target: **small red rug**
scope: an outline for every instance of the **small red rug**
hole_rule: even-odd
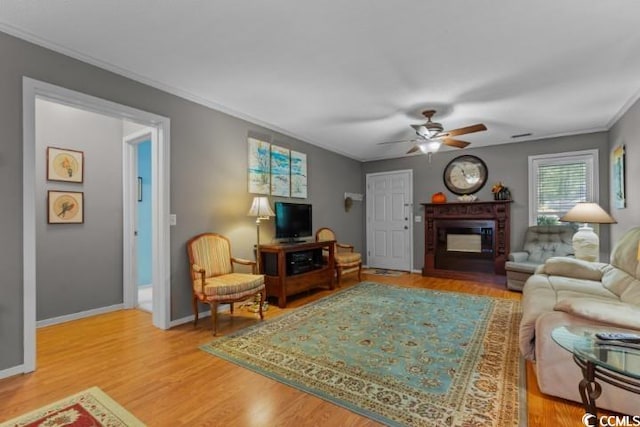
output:
[[[122,407],[96,386],[11,420],[1,423],[0,427],[144,427],[145,425]]]

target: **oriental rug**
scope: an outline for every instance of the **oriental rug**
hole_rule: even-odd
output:
[[[83,427],[87,426],[96,427],[144,427],[145,425],[117,403],[96,386],[14,419],[0,423],[0,427],[63,427]]]
[[[520,302],[512,300],[364,282],[274,319],[246,328],[202,346],[203,350],[256,372],[315,395],[384,424],[395,426],[517,426],[527,423],[522,411],[520,382],[524,381],[517,344],[517,333],[520,316]]]

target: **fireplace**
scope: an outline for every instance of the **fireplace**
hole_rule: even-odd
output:
[[[436,220],[435,225],[437,238],[435,252],[435,268],[440,269],[492,273],[494,269],[493,261],[495,248],[494,233],[495,226],[493,221],[484,221],[470,220],[466,221]]]
[[[497,283],[505,283],[505,274],[504,265],[509,252],[510,226],[509,212],[511,201],[499,201],[477,202],[460,202],[437,204],[424,204],[425,244],[423,275],[439,277],[466,279]]]

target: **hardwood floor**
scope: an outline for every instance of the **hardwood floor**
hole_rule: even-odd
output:
[[[39,329],[37,333],[37,372],[0,380],[0,422],[4,421],[92,386],[99,387],[149,426],[374,426],[379,424],[335,405],[205,353],[197,347],[212,340],[209,318],[201,320],[196,329],[189,323],[164,332],[152,327],[150,314],[139,310],[125,310]],[[532,427],[553,425],[559,427],[581,425],[582,409],[580,405],[539,394],[531,365],[527,364],[528,423]],[[416,274],[393,277],[363,275],[363,280],[398,284],[406,286],[456,291],[515,299],[520,299],[522,295],[491,286],[456,280],[426,278]],[[226,314],[219,317],[221,335],[257,322],[256,315],[238,307],[232,320]],[[272,304],[265,314],[268,319],[327,295],[332,291],[314,290],[290,299],[287,309],[280,309]],[[356,279],[348,276],[343,279],[343,287],[355,285]]]

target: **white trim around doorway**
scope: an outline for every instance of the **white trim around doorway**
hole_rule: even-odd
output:
[[[153,181],[154,201],[153,205],[155,221],[153,226],[154,264],[153,270],[154,302],[153,324],[160,329],[168,329],[170,325],[170,234],[169,225],[170,193],[170,120],[164,117],[33,79],[23,76],[23,319],[23,364],[4,372],[14,372],[16,368],[22,373],[34,371],[36,367],[36,287],[37,283],[36,270],[36,224],[35,201],[36,193],[35,170],[36,159],[35,148],[35,100],[39,98],[113,117],[130,120],[158,130],[157,146],[152,151],[152,163],[156,166],[153,173]]]

